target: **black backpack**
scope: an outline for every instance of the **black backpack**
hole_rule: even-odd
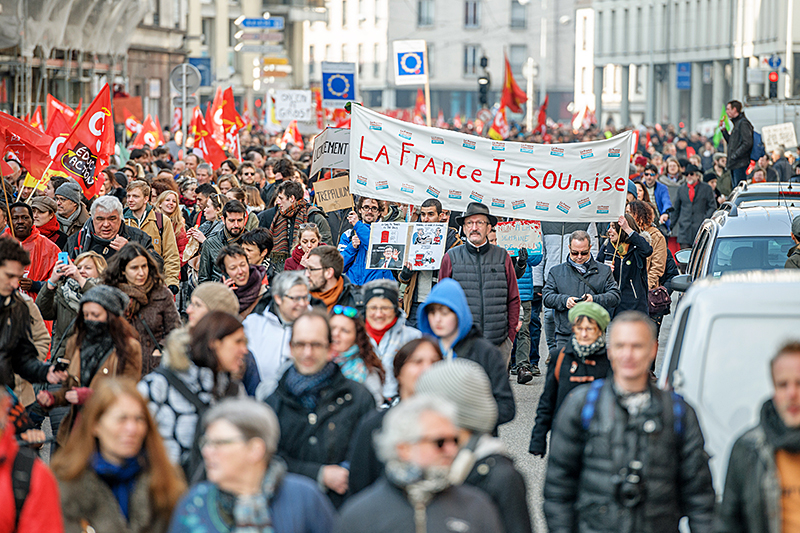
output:
[[[22,445],[18,450],[14,460],[12,472],[12,486],[15,503],[15,531],[17,530],[22,510],[30,489],[33,465],[37,456],[33,450]]]
[[[205,468],[202,456],[199,442],[203,432],[203,419],[206,412],[210,406],[202,401],[197,394],[191,391],[181,379],[170,369],[160,365],[155,371],[165,377],[170,385],[176,389],[183,397],[195,406],[198,416],[191,448],[187,457],[181,458],[180,465],[184,472],[188,484],[193,484],[205,480]]]

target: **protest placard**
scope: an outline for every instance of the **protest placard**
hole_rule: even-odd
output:
[[[349,176],[343,176],[322,181],[318,181],[314,184],[315,200],[316,204],[326,212],[329,212],[341,209],[352,208],[354,205],[352,196],[349,192]]]
[[[350,132],[349,128],[327,128],[314,138],[313,142],[312,163],[311,170],[309,175],[313,176],[320,170],[324,168],[349,169],[349,150]]]
[[[563,222],[616,220],[624,211],[628,180],[631,144],[631,131],[604,140],[579,143],[543,145],[494,140],[395,120],[359,105],[353,105],[351,114],[350,191],[354,194],[407,204],[421,205],[427,198],[438,198],[446,209],[463,211],[470,202],[478,202],[487,206],[494,215],[525,219]]]
[[[785,149],[790,149],[798,146],[794,125],[790,122],[762,127],[762,139],[765,149],[768,154],[782,146]]]
[[[296,120],[302,122],[307,122],[311,121],[312,113],[312,96],[310,90],[277,90],[275,97],[275,115],[277,120],[282,121],[287,121]]]
[[[515,220],[506,222],[500,222],[494,227],[497,235],[497,245],[507,250],[512,257],[518,256],[520,248],[525,248],[531,251],[542,253],[543,249],[541,223],[537,221],[530,221]]]
[[[380,269],[401,270],[406,262],[410,262],[414,271],[423,270],[438,270],[441,266],[441,262],[444,252],[447,233],[447,223],[420,223],[383,222],[371,224],[371,228],[366,269]]]

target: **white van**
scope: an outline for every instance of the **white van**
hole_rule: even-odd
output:
[[[800,339],[800,270],[775,270],[726,273],[720,279],[704,278],[694,282],[678,306],[665,350],[658,381],[661,388],[676,390],[696,409],[706,442],[706,450],[711,456],[711,469],[717,494],[721,496],[731,447],[740,435],[759,420],[761,404],[773,393],[768,363],[784,342]]]

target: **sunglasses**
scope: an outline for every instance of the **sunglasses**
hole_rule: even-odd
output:
[[[655,176],[655,174],[653,173],[644,173],[644,176]]]
[[[359,312],[355,308],[347,306],[337,305],[332,310],[333,314],[338,315],[343,315],[349,318],[355,318]]]
[[[304,223],[299,225],[299,228],[301,231],[305,229],[316,229],[317,227],[318,226],[314,223]]]
[[[437,439],[422,439],[422,442],[428,442],[433,444],[439,449],[443,449],[446,443],[451,443],[458,447],[459,441],[457,436],[452,437],[448,437]]]
[[[578,256],[583,257],[588,256],[590,253],[590,251],[578,251],[570,250],[570,254],[574,256]]]

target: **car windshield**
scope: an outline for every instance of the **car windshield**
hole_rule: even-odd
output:
[[[794,244],[790,236],[746,236],[742,237],[729,237],[719,238],[715,244],[709,266],[708,274],[719,278],[724,272],[754,270],[769,270],[783,268],[785,264],[788,251]]]
[[[786,207],[800,207],[800,197],[793,197],[789,198],[783,197],[779,198],[775,197],[768,199],[752,199],[748,197],[743,198],[738,207],[741,209],[743,208],[758,207],[773,207],[777,206]]]

